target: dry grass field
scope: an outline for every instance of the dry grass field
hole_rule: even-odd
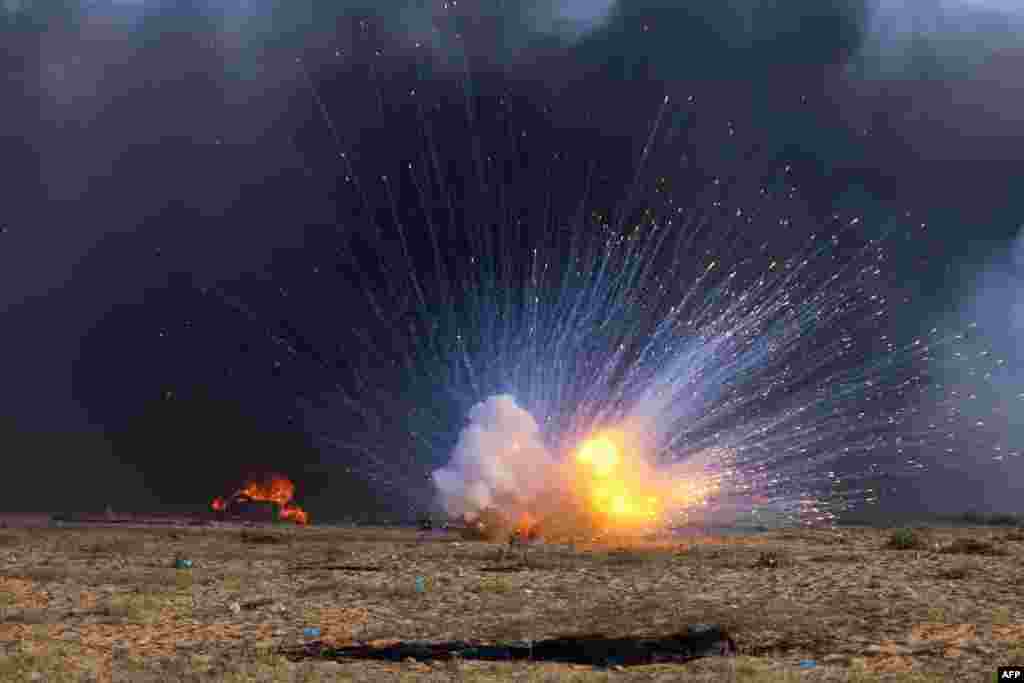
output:
[[[784,530],[730,537],[656,538],[534,545],[525,551],[446,534],[399,528],[266,527],[262,528],[0,528],[0,681],[603,681],[607,680],[722,681],[992,681],[996,665],[1024,664],[1024,531],[992,528]],[[295,659],[283,656],[310,640],[304,630],[316,626],[325,645],[400,640],[536,640],[574,633],[669,635],[697,622],[723,625],[733,637],[741,656],[698,659],[687,663],[604,668],[547,662],[492,662],[461,659],[430,663]],[[193,560],[192,569],[174,569],[177,558]]]

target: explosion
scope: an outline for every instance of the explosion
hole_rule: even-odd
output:
[[[337,271],[344,283],[345,316],[356,322],[336,366],[287,325],[272,325],[272,341],[290,354],[308,348],[314,374],[341,371],[328,409],[302,401],[319,442],[394,500],[422,503],[434,492],[447,513],[493,536],[519,529],[637,530],[682,522],[737,523],[764,514],[780,523],[828,523],[847,510],[877,503],[886,477],[900,473],[916,476],[929,453],[956,455],[954,443],[977,444],[976,432],[958,429],[960,402],[975,394],[937,382],[935,368],[967,361],[960,333],[916,327],[906,314],[926,223],[885,213],[875,202],[851,192],[827,212],[801,196],[789,165],[727,133],[728,158],[745,159],[733,171],[698,159],[716,146],[715,130],[698,127],[693,103],[662,99],[624,194],[597,184],[599,158],[580,175],[578,158],[546,147],[556,128],[507,139],[507,125],[521,126],[505,98],[469,96],[450,123],[461,135],[438,147],[424,120],[418,153],[405,145],[397,175],[376,174],[374,141],[353,135],[360,153],[349,155],[311,73],[303,72],[345,167],[338,197],[362,217],[344,230]],[[446,94],[415,90],[420,112],[443,111]],[[310,301],[323,299],[322,278],[295,279]],[[979,377],[1004,362],[987,352],[968,369]],[[435,492],[422,491],[421,474],[430,467]],[[468,410],[469,420],[452,444],[452,428]],[[349,158],[361,156],[375,173],[365,175]],[[233,294],[225,302],[250,317]],[[536,138],[546,142],[536,153],[528,147]],[[679,193],[672,186],[698,182]]]
[[[683,514],[689,509],[705,504],[708,498],[719,490],[717,481],[695,471],[685,472],[678,466],[656,468],[642,454],[642,450],[631,442],[626,432],[601,432],[583,442],[574,454],[573,484],[576,496],[582,500],[586,509],[606,528],[621,531],[665,524],[674,513]],[[719,456],[727,457],[728,453],[722,452]]]
[[[279,519],[291,521],[297,524],[304,525],[309,523],[308,513],[298,506],[291,502],[295,491],[294,483],[284,476],[276,474],[272,474],[262,481],[251,481],[228,498],[216,497],[211,502],[211,508],[217,512],[223,512],[227,510],[230,504],[243,501],[266,502],[273,503],[277,508]]]
[[[632,526],[656,521],[659,516],[661,502],[650,486],[646,486],[633,475],[641,471],[639,458],[623,458],[623,451],[610,434],[600,434],[585,441],[575,453],[577,484],[589,510],[609,526]]]
[[[727,461],[731,454],[727,449],[710,449],[691,458],[688,464],[655,465],[645,451],[640,426],[596,430],[559,461],[544,443],[541,430],[534,418],[508,395],[498,395],[476,405],[470,410],[470,424],[464,428],[449,464],[433,473],[433,479],[447,513],[468,520],[483,536],[497,537],[506,531],[526,538],[549,532],[555,526],[629,533],[666,525],[673,519],[702,504],[719,491],[719,480],[708,476],[703,467]]]

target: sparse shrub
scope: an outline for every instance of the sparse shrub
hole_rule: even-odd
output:
[[[924,540],[918,532],[913,529],[907,528],[902,528],[893,531],[888,540],[887,545],[890,549],[907,550],[920,549],[925,546]]]

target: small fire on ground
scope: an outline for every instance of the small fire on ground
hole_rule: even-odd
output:
[[[272,474],[261,481],[250,481],[243,487],[227,498],[217,497],[211,501],[211,508],[217,512],[228,512],[231,507],[238,503],[247,501],[258,502],[269,502],[276,506],[279,519],[291,521],[297,524],[304,525],[309,523],[309,514],[297,505],[291,502],[295,491],[295,484],[283,475]]]

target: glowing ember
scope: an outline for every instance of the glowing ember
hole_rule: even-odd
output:
[[[295,489],[294,484],[287,478],[273,473],[263,481],[251,481],[227,500],[220,497],[214,498],[210,505],[212,509],[219,512],[225,511],[231,503],[242,501],[269,502],[277,506],[279,519],[292,521],[304,525],[309,523],[308,513],[298,506],[291,502]]]
[[[536,532],[537,520],[527,512],[523,512],[520,516],[515,526],[514,533],[522,538],[530,538],[534,536]]]
[[[279,513],[279,518],[289,520],[302,525],[308,524],[308,514],[304,510],[297,506],[289,503],[281,507]]]

